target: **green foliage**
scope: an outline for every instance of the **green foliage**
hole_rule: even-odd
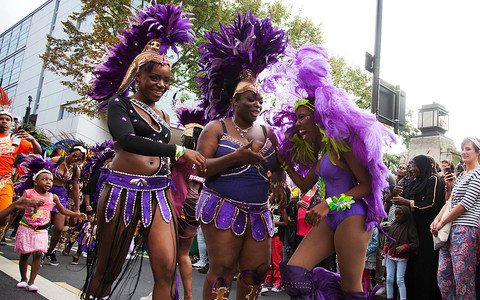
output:
[[[391,174],[396,174],[398,165],[400,164],[401,155],[399,154],[384,153],[384,162]]]
[[[403,144],[408,148],[412,137],[416,136],[420,133],[419,129],[413,126],[412,124],[413,114],[413,110],[409,109],[408,109],[406,113],[406,123],[405,130],[399,132],[399,136],[401,136],[403,140]]]
[[[139,3],[141,1],[121,0],[114,1],[100,0],[82,0],[81,11],[72,13],[66,22],[62,22],[64,32],[67,37],[63,39],[48,36],[48,45],[45,53],[41,56],[47,69],[64,78],[61,83],[80,95],[80,99],[71,99],[66,107],[68,111],[87,115],[92,118],[99,117],[96,107],[97,103],[89,99],[87,95],[91,88],[89,83],[94,66],[102,61],[107,49],[119,42],[117,35],[121,30],[128,27],[126,22],[131,13],[129,8],[132,2]],[[178,96],[182,100],[200,97],[200,92],[194,79],[198,71],[198,50],[200,45],[206,42],[204,31],[218,30],[218,23],[230,23],[238,11],[243,14],[249,8],[257,18],[271,17],[273,23],[289,32],[289,41],[296,47],[306,42],[323,44],[323,36],[321,25],[303,16],[301,11],[295,12],[292,6],[283,4],[281,0],[272,1],[252,0],[214,0],[210,1],[184,0],[182,4],[183,11],[193,13],[193,30],[196,36],[194,43],[182,49],[178,58],[174,63],[172,69],[172,88],[185,92]],[[340,87],[344,88],[361,107],[367,108],[370,102],[369,97],[370,84],[369,75],[358,68],[348,66],[343,59],[332,57],[332,62],[334,82]],[[162,4],[177,4],[181,1],[156,1]],[[91,29],[84,29],[85,24],[91,24]],[[81,29],[76,28],[78,24],[82,24]],[[148,1],[142,1],[146,6]]]
[[[372,79],[371,74],[361,68],[347,65],[345,59],[341,57],[332,56],[329,61],[332,67],[332,78],[335,86],[344,89],[360,108],[366,109],[370,109],[371,103],[371,94],[372,84],[371,86]]]

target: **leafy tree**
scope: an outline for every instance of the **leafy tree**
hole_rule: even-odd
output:
[[[115,1],[99,0],[81,0],[82,4],[80,11],[72,13],[66,21],[62,22],[63,29],[67,37],[62,39],[48,36],[47,49],[41,57],[44,61],[46,68],[64,78],[61,83],[80,95],[80,99],[75,99],[68,102],[69,106],[65,107],[68,111],[87,115],[94,118],[99,116],[95,101],[91,101],[86,95],[90,89],[89,82],[94,66],[102,61],[106,49],[119,42],[117,35],[121,30],[127,28],[127,17],[131,15],[130,8],[137,9],[142,5],[144,1],[119,0]],[[198,97],[200,92],[196,87],[197,83],[193,79],[198,70],[197,62],[199,45],[206,42],[203,32],[218,28],[218,23],[230,23],[237,11],[243,12],[250,9],[257,18],[271,17],[273,23],[289,32],[289,39],[295,47],[309,41],[319,44],[323,43],[322,33],[320,24],[316,24],[311,20],[302,16],[300,10],[297,14],[293,14],[293,8],[284,4],[279,0],[268,3],[260,0],[218,0],[208,1],[184,0],[182,6],[184,11],[193,12],[193,30],[196,35],[195,42],[191,45],[183,48],[172,69],[172,85],[177,89]],[[368,89],[368,81],[364,80],[359,69],[352,68],[340,63],[335,69],[339,75],[338,82],[344,83],[343,87],[353,95],[358,95],[358,99],[363,99],[363,89]],[[177,4],[181,1],[156,1],[163,4]],[[86,25],[91,24],[91,29],[85,30],[78,29]],[[181,94],[182,99],[190,97]],[[360,91],[355,90],[360,87]]]

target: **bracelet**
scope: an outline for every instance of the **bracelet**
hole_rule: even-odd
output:
[[[280,165],[281,168],[285,171],[287,171],[288,168],[293,166],[291,164],[287,164],[284,162],[283,161]]]
[[[175,154],[175,158],[177,158],[177,159],[181,157],[185,154],[186,148],[183,146],[175,145],[176,147]]]
[[[280,186],[285,189],[288,187],[286,186],[285,182],[281,181],[278,182],[274,182],[273,185],[273,187],[274,189],[279,186]]]
[[[331,210],[335,210],[336,209],[338,211],[342,210],[343,212],[346,208],[350,209],[352,204],[355,203],[352,196],[346,196],[346,195],[342,193],[338,199],[335,195],[333,198],[329,197],[325,200]]]

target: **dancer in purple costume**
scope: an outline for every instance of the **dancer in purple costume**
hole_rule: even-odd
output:
[[[200,220],[208,251],[210,267],[204,284],[203,299],[224,299],[229,295],[231,282],[239,267],[240,272],[237,283],[236,299],[255,299],[259,296],[262,284],[269,269],[270,255],[270,242],[273,235],[273,224],[272,215],[268,207],[268,191],[269,183],[267,171],[272,170],[275,200],[285,201],[283,174],[276,160],[274,147],[278,144],[276,138],[270,129],[255,122],[261,111],[263,102],[260,86],[256,83],[256,76],[269,64],[277,61],[276,56],[281,54],[285,48],[285,32],[272,27],[270,19],[258,20],[248,11],[243,17],[240,13],[232,26],[220,25],[221,29],[219,33],[211,31],[205,35],[209,42],[201,46],[202,57],[200,63],[205,76],[197,79],[201,84],[202,94],[208,117],[212,121],[205,128],[200,137],[197,149],[207,158],[208,172],[197,171],[198,175],[207,177],[197,207],[196,216]]]
[[[276,107],[282,107],[267,112],[267,120],[279,137],[279,150],[282,166],[298,187],[306,193],[315,183],[319,185],[318,192],[322,201],[309,210],[306,221],[313,225],[312,229],[302,241],[289,262],[280,266],[284,289],[295,299],[367,299],[362,286],[362,276],[367,246],[374,226],[378,221],[378,216],[386,216],[383,209],[382,190],[388,187],[385,177],[387,170],[382,161],[382,144],[393,141],[394,137],[386,128],[376,121],[375,116],[361,110],[349,99],[344,91],[334,87],[330,75],[327,52],[320,46],[305,44],[298,50],[288,48],[284,60],[272,66],[272,73],[266,76],[263,88],[268,92],[273,92],[277,99]],[[331,273],[321,268],[317,268],[310,272],[314,266],[336,251],[340,275]]]
[[[145,8],[130,19],[131,28],[122,32],[121,43],[110,50],[108,60],[95,71],[94,89],[89,95],[100,102],[100,109],[107,106],[108,126],[114,141],[115,156],[99,197],[97,212],[98,227],[97,236],[97,251],[89,277],[84,288],[84,296],[88,299],[106,297],[112,294],[119,285],[111,286],[121,272],[138,220],[142,225],[142,233],[145,238],[154,278],[153,299],[168,299],[177,297],[175,290],[176,284],[175,276],[177,247],[176,224],[172,211],[172,199],[170,191],[170,173],[167,161],[169,157],[183,158],[195,164],[197,169],[204,172],[206,168],[205,158],[196,151],[177,145],[168,145],[171,135],[168,115],[154,107],[169,88],[171,64],[166,54],[170,47],[177,53],[176,44],[192,43],[191,22],[179,8],[172,5],[154,5]],[[138,83],[137,92],[127,98],[129,89],[134,83]],[[124,270],[128,272],[128,263]],[[122,276],[128,277],[125,271]]]
[[[172,179],[175,185],[172,195],[178,220],[178,255],[177,260],[184,290],[183,300],[192,299],[193,295],[192,286],[192,266],[189,253],[193,240],[198,231],[200,224],[195,216],[195,210],[202,187],[205,179],[196,175],[195,165],[181,157],[174,162],[172,172]],[[181,137],[183,146],[189,149],[195,149],[198,141],[198,138],[206,122],[203,108],[197,101],[192,103],[181,103],[177,101],[173,108],[178,118],[178,122],[185,127]]]
[[[55,167],[52,171],[54,181],[50,192],[58,196],[60,202],[64,208],[67,208],[69,200],[67,193],[67,185],[71,180],[73,189],[73,198],[75,205],[72,210],[79,213],[80,197],[79,184],[81,171],[79,165],[86,158],[87,150],[85,146],[81,144],[74,144],[69,150],[69,154],[66,156],[55,156],[50,160],[55,163]],[[55,248],[56,247],[64,228],[65,220],[65,215],[57,213],[57,212],[54,206],[52,209],[52,223],[54,226],[54,231],[50,239],[50,244],[46,254],[45,255],[51,265],[58,265]]]

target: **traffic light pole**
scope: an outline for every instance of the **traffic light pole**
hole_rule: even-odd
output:
[[[380,85],[380,62],[381,42],[382,18],[383,0],[377,0],[377,14],[376,23],[375,46],[374,55],[373,72],[372,95],[371,105],[371,109],[372,113],[377,114],[378,110],[379,97]]]

